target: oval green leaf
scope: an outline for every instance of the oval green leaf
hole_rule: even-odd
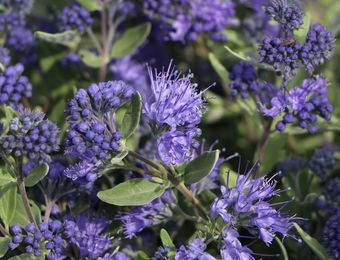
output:
[[[2,257],[7,253],[8,249],[8,244],[11,240],[10,238],[6,237],[0,237],[0,257]]]
[[[146,39],[150,33],[151,31],[151,24],[149,23],[143,23],[143,24],[136,26],[125,31],[121,37],[115,42],[112,48],[111,55],[112,58],[120,58],[127,55],[131,53],[139,47]]]
[[[158,183],[152,182],[146,179],[142,178],[138,178],[136,179],[132,179],[122,183],[114,187],[114,188],[102,191],[97,194],[98,198],[103,201],[109,204],[120,206],[135,206],[144,205],[150,202],[163,194],[165,189],[165,186]]]
[[[93,68],[99,68],[102,64],[102,58],[91,52],[87,50],[83,49],[79,51],[79,54],[81,59],[86,66]]]
[[[117,121],[118,129],[122,134],[125,139],[129,138],[134,132],[138,126],[139,124],[142,106],[142,99],[139,93],[137,92],[132,99],[121,108],[121,110],[125,110],[124,111],[120,120],[117,117]],[[121,114],[118,110],[117,114]]]
[[[165,248],[166,246],[175,248],[175,246],[170,236],[166,230],[165,229],[161,229],[160,233],[160,237],[163,245]]]
[[[325,260],[329,259],[329,257],[327,255],[326,250],[319,242],[304,231],[297,223],[293,223],[294,226],[300,235],[303,240],[311,249],[320,259]]]
[[[220,151],[218,150],[214,150],[216,151],[206,152],[189,163],[185,169],[184,176],[184,182],[190,184],[198,182],[211,173],[215,166],[219,157]]]
[[[98,1],[90,0],[77,0],[77,2],[78,2],[87,9],[91,12],[93,11],[97,11],[101,10],[101,6],[99,5]]]
[[[18,196],[17,193],[17,186],[11,183],[8,184],[0,188],[1,197],[0,200],[0,217],[3,222],[7,228],[8,226],[12,224],[13,219],[16,214],[16,208]]]
[[[12,182],[16,182],[16,178],[15,180],[8,171],[4,169],[0,169],[0,187],[8,184]]]
[[[49,169],[49,166],[45,163],[33,169],[24,180],[26,188],[27,187],[32,187],[42,180],[48,173]]]
[[[77,31],[68,30],[70,31],[65,31],[61,33],[57,33],[53,34],[40,31],[35,32],[35,36],[41,40],[48,42],[49,42],[66,46],[72,48],[76,46],[77,46],[80,41],[80,37]]]

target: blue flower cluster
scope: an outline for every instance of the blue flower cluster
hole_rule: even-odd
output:
[[[336,165],[336,160],[332,151],[326,148],[322,148],[320,149],[316,149],[312,156],[308,162],[307,166],[318,176],[323,179],[325,179],[330,176],[330,171],[334,169]]]
[[[84,259],[94,260],[105,254],[112,246],[111,238],[104,233],[108,227],[109,222],[106,218],[102,217],[91,218],[88,214],[81,214],[74,218],[72,217],[66,217],[64,221],[64,230],[63,232],[65,240],[69,242],[70,246],[74,246],[77,250],[81,258]],[[109,257],[103,259],[110,259]]]
[[[123,81],[110,81],[90,85],[87,90],[82,89],[78,90],[74,98],[68,103],[66,110],[67,117],[70,127],[67,132],[66,150],[71,156],[94,161],[106,159],[110,153],[119,151],[120,146],[119,142],[122,136],[116,129],[114,115],[115,111],[126,102],[132,98],[135,92],[134,89],[128,86]]]
[[[279,131],[284,131],[287,124],[292,124],[297,122],[302,129],[307,129],[309,133],[316,133],[317,129],[316,124],[317,120],[317,116],[319,116],[327,121],[331,119],[331,115],[333,111],[333,107],[330,103],[328,95],[327,80],[321,76],[315,76],[317,77],[307,79],[302,82],[301,86],[290,89],[288,92],[284,89],[280,90],[276,96],[270,100],[270,109],[262,105],[262,112],[267,116],[274,118],[279,116],[284,113],[283,120],[278,122],[275,127]]]
[[[340,206],[340,178],[338,177],[336,177],[336,178],[328,180],[325,184],[322,190],[322,194],[330,201],[332,201],[336,204]]]
[[[317,66],[323,64],[325,60],[331,58],[331,53],[335,48],[335,43],[334,45],[335,39],[333,33],[326,28],[320,24],[313,24],[310,29],[307,35],[306,42],[303,47],[300,53],[300,58],[302,62],[306,68],[309,74],[312,74]]]
[[[275,190],[276,182],[271,179],[265,179],[265,177],[254,179],[250,177],[253,173],[253,168],[245,175],[238,175],[235,188],[231,188],[222,186],[221,191],[222,195],[220,197],[216,198],[211,207],[211,215],[215,218],[220,217],[227,223],[229,223],[229,228],[241,226],[245,228],[252,234],[259,238],[267,245],[271,244],[276,232],[280,233],[284,236],[287,236],[292,226],[291,221],[292,219],[284,216],[284,215],[274,208],[275,204],[270,204],[269,199],[279,194],[279,190]],[[234,238],[236,233],[231,230],[225,232],[227,232],[226,238],[230,235]],[[229,250],[229,248],[226,244],[225,250]],[[238,248],[247,251],[242,247]],[[228,238],[226,243],[229,243]],[[229,252],[230,255],[232,251]]]
[[[258,89],[257,73],[256,70],[253,65],[243,61],[241,61],[232,67],[231,70],[229,77],[232,82],[231,82],[230,86],[232,90],[231,95],[236,97],[239,93],[241,97],[245,99],[249,97],[249,93],[253,93],[257,91]]]
[[[14,10],[17,11],[25,13],[29,13],[31,10],[33,6],[33,0],[3,0],[2,2],[6,8],[9,8]]]
[[[44,113],[33,112],[27,109],[18,110],[18,115],[11,120],[8,132],[4,135],[0,137],[0,146],[7,155],[12,155],[15,157],[19,157],[26,156],[30,159],[40,162],[50,162],[50,154],[59,150],[60,139],[58,138],[59,130],[57,126],[49,120],[44,120]]]
[[[123,222],[124,233],[126,237],[130,239],[136,236],[136,234],[140,232],[147,227],[159,224],[169,219],[172,215],[171,204],[174,204],[175,198],[172,191],[168,190],[161,197],[154,200],[148,204],[141,206],[134,207],[130,212],[126,213],[121,213],[118,219]]]
[[[96,164],[93,164],[85,160],[83,160],[78,163],[71,166],[63,170],[63,175],[72,180],[73,183],[87,190],[91,190],[94,184],[94,183],[99,176],[98,175],[98,167],[96,167]]]
[[[191,242],[187,247],[183,246],[180,247],[175,256],[175,260],[180,260],[185,259],[189,260],[202,259],[211,260],[215,259],[214,257],[209,254],[205,252],[206,246],[203,238],[197,238]]]
[[[41,257],[41,252],[45,250],[45,249],[50,250],[49,257],[54,256],[60,255],[63,251],[63,240],[61,234],[63,223],[57,220],[53,220],[48,223],[41,222],[37,228],[34,224],[28,223],[24,229],[18,225],[12,225],[10,228],[11,234],[13,235],[12,240],[8,245],[11,251],[15,249],[21,245],[25,248],[25,253],[33,253],[37,257]]]
[[[30,98],[32,95],[32,86],[27,77],[21,75],[24,70],[24,66],[21,64],[17,64],[6,68],[4,72],[0,74],[0,104],[5,104],[10,106],[14,108],[21,108],[22,106],[21,102],[23,98]],[[9,56],[3,58],[8,62]]]
[[[322,241],[324,246],[327,248],[327,252],[329,256],[335,259],[339,259],[340,255],[340,236],[339,238],[340,230],[340,211],[338,208],[338,212],[329,218],[324,228]]]
[[[192,74],[181,76],[181,74],[173,70],[171,63],[168,69],[159,73],[155,69],[155,74],[150,67],[149,72],[151,83],[151,96],[147,92],[144,96],[144,113],[148,119],[150,125],[155,133],[162,133],[157,139],[158,147],[158,154],[161,160],[166,163],[170,163],[176,165],[192,158],[192,148],[198,147],[199,143],[194,139],[202,133],[196,126],[200,123],[205,103],[202,92],[197,92],[197,85],[191,82]]]
[[[234,17],[236,12],[234,3],[231,1],[213,0],[208,2],[203,0],[196,0],[192,1],[184,0],[164,0],[160,1],[150,0],[142,2],[146,13],[151,19],[156,19],[163,23],[165,28],[169,28],[168,38],[173,41],[195,41],[201,33],[207,33],[214,41],[224,41],[227,39],[223,29],[234,22]]]
[[[72,2],[72,3],[64,8],[58,18],[59,26],[60,31],[74,30],[78,30],[81,34],[82,33],[86,32],[86,27],[88,27],[92,25],[93,21],[89,13],[85,8],[81,6],[76,2]]]
[[[266,11],[267,15],[271,16],[272,18],[280,24],[282,30],[290,35],[293,31],[298,29],[302,26],[304,18],[304,15],[297,3],[295,1],[291,1],[289,4],[289,0],[271,0],[269,4],[266,7]]]

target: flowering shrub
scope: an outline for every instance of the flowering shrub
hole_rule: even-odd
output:
[[[338,1],[314,1],[280,0],[257,1],[247,0],[86,0],[58,1],[2,0],[0,8],[0,259],[98,259],[105,260],[152,259],[197,260],[210,259],[236,260],[267,259],[340,259],[339,223],[340,203],[339,149],[340,111],[338,83],[336,38],[340,33],[336,11],[340,9]]]

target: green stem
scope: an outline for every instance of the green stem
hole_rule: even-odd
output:
[[[26,213],[31,223],[34,223],[36,227],[38,227],[33,215],[32,211],[27,194],[24,181],[24,177],[21,170],[22,169],[18,169],[16,172],[18,189],[21,196]],[[19,162],[19,168],[21,167],[21,164]]]
[[[4,236],[10,236],[10,235],[1,223],[0,226],[0,233]]]
[[[263,133],[258,145],[258,151],[256,161],[256,163],[261,163],[263,160],[264,155],[268,142],[271,132],[271,128],[273,120],[271,118],[267,123],[265,122],[263,123],[264,125],[263,129],[264,127]]]
[[[99,41],[95,35],[94,34],[91,28],[89,26],[88,28],[87,26],[86,31],[92,42],[96,48],[99,53],[103,52],[102,51],[102,47]]]

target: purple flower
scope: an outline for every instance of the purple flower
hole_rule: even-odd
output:
[[[86,27],[88,27],[92,25],[93,21],[89,13],[85,8],[81,6],[76,2],[72,2],[70,5],[65,7],[58,18],[59,22],[59,27],[60,31],[64,31],[71,30],[75,29],[82,33],[86,32]]]
[[[8,32],[8,37],[6,40],[6,46],[11,49],[15,51],[21,51],[33,46],[35,42],[35,38],[33,33],[32,30],[24,27],[16,27],[14,28]]]
[[[266,7],[266,14],[270,16],[279,23],[283,31],[287,33],[291,36],[291,33],[295,30],[299,29],[302,25],[303,23],[304,15],[300,8],[298,4],[294,3],[295,1],[292,1],[293,3],[289,5],[287,0],[271,0],[269,5],[267,6]]]
[[[121,213],[118,219],[123,222],[124,233],[126,237],[130,239],[136,236],[136,234],[140,232],[147,227],[159,224],[163,222],[172,216],[172,212],[170,206],[174,202],[175,198],[171,191],[166,191],[161,197],[154,200],[148,204],[141,206],[134,207],[130,212],[126,213]]]
[[[299,54],[302,47],[299,43],[295,42],[286,44],[279,38],[265,38],[260,46],[258,51],[260,58],[260,62],[268,64],[272,66],[276,70],[283,74],[286,81],[290,77],[296,75],[296,69],[300,67],[299,58]]]
[[[253,168],[245,175],[238,175],[235,188],[231,188],[222,186],[221,189],[222,196],[215,199],[211,207],[211,213],[213,217],[221,217],[226,222],[234,226],[240,225],[245,227],[252,233],[259,236],[267,245],[271,243],[276,232],[280,233],[284,236],[286,236],[291,227],[291,219],[284,216],[271,205],[267,200],[278,195],[278,190],[275,190],[276,182],[270,179],[268,180],[263,177],[255,179],[251,179],[250,176],[252,174]]]
[[[74,98],[69,103],[66,109],[67,119],[71,127],[67,130],[66,151],[72,156],[94,162],[100,160],[107,159],[111,154],[119,151],[120,147],[120,141],[122,137],[121,133],[116,131],[114,114],[117,109],[133,97],[135,90],[121,81],[110,81],[90,85],[87,90],[82,89],[78,90]]]
[[[22,12],[25,13],[29,13],[31,10],[33,6],[33,0],[5,0],[3,1],[5,5],[5,6],[15,10],[16,11]]]
[[[336,167],[336,160],[333,152],[330,150],[326,148],[322,148],[320,149],[316,149],[312,156],[308,162],[307,165],[309,169],[313,171],[316,175],[323,179],[325,179],[330,176],[330,172]]]
[[[249,95],[251,93],[258,91],[257,73],[253,65],[243,61],[242,61],[234,65],[231,69],[230,75],[229,77],[232,82],[231,82],[230,86],[232,90],[231,94],[236,97],[239,93],[240,94],[242,98],[246,99]]]
[[[21,108],[22,106],[21,102],[23,98],[30,98],[32,95],[32,86],[27,77],[22,75],[24,70],[24,66],[20,63],[13,66],[6,68],[4,72],[0,74],[0,104],[4,103],[14,108]]]
[[[340,202],[340,177],[335,177],[335,178],[328,180],[322,189],[322,194],[329,200],[339,204]]]
[[[189,260],[194,260],[198,259],[203,260],[215,260],[215,258],[209,254],[205,252],[206,246],[203,238],[197,238],[191,242],[187,247],[183,246],[180,247],[175,256],[175,260],[180,260],[184,259]]]
[[[164,125],[164,124],[168,126],[172,129],[176,129],[178,127],[191,128],[200,123],[202,115],[202,111],[204,108],[204,100],[202,92],[197,92],[197,84],[191,83],[193,76],[191,73],[183,76],[172,68],[171,62],[168,69],[159,73],[156,70],[154,73],[150,67],[149,72],[151,83],[151,95],[145,93],[144,100],[144,113],[150,120],[152,124],[155,124],[160,127]]]
[[[247,247],[242,245],[238,238],[239,236],[238,232],[234,229],[231,227],[227,227],[223,232],[222,236],[224,241],[222,246],[220,250],[220,253],[223,260],[254,260],[254,257],[250,254],[254,253]]]
[[[88,214],[82,214],[75,217],[66,217],[64,221],[64,235],[67,242],[76,247],[81,258],[86,258],[90,260],[98,259],[99,257],[103,255],[111,248],[112,244],[110,237],[104,233],[108,227],[108,220],[103,217],[95,217],[91,218]]]
[[[163,134],[164,135],[159,136],[157,140],[157,144],[158,154],[161,160],[166,164],[178,165],[186,161],[190,161],[193,157],[193,152],[192,148],[198,147],[198,143],[193,138],[198,134],[194,133],[198,131],[185,132],[177,131],[171,131]],[[193,130],[199,130],[198,128]]]
[[[322,243],[326,248],[329,256],[335,258],[333,259],[338,259],[340,256],[340,236],[339,238],[340,230],[340,210],[339,207],[337,213],[329,218],[324,228],[323,233]]]
[[[302,62],[306,67],[309,74],[312,74],[317,66],[323,64],[326,60],[330,58],[332,52],[335,48],[335,43],[334,45],[335,39],[333,33],[321,24],[312,24],[307,35],[306,41],[300,53],[300,58]]]
[[[60,139],[59,138],[59,129],[55,124],[48,120],[44,120],[44,114],[42,113],[33,112],[27,109],[18,111],[18,116],[12,119],[10,123],[9,130],[6,134],[0,137],[0,145],[4,152],[9,155],[10,154],[16,157],[26,156],[30,159],[40,162],[50,162],[50,154],[59,150]]]
[[[83,160],[78,163],[65,169],[63,173],[66,177],[71,179],[76,185],[81,185],[79,186],[83,187],[88,190],[92,189],[94,183],[99,176],[98,172],[98,168],[97,165],[95,165],[85,160]]]

